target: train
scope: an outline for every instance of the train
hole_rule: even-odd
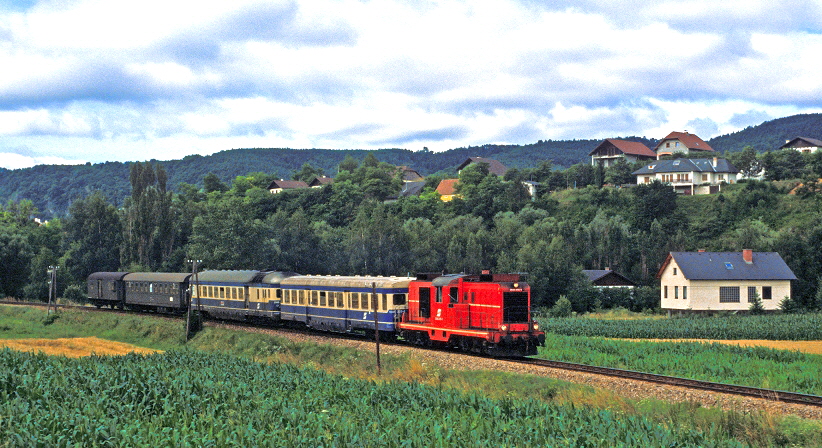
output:
[[[545,335],[531,315],[530,287],[520,274],[498,274],[487,271],[477,274],[420,273],[415,277],[306,275],[285,271],[237,270],[209,270],[198,273],[114,272],[94,272],[88,278],[88,301],[95,306],[174,314],[183,314],[191,308],[211,317],[241,321],[255,321],[273,325],[290,324],[328,332],[361,334],[373,337],[378,332],[381,339],[405,341],[418,346],[455,348],[463,351],[498,357],[533,356],[545,342]]]

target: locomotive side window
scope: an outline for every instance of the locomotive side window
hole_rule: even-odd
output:
[[[451,287],[449,290],[449,303],[454,304],[458,303],[459,292],[457,287]]]
[[[442,303],[443,298],[442,297],[442,287],[436,287],[436,303]]]

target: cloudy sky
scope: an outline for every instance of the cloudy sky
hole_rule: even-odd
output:
[[[637,135],[659,138],[674,130],[689,130],[706,139],[783,116],[822,110],[822,0],[556,1],[413,0],[211,1],[139,0],[0,0],[0,167],[17,168],[39,164],[168,159],[244,147],[445,149],[488,143],[527,144],[542,139],[600,138]]]

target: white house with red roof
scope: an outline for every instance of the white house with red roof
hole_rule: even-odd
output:
[[[591,161],[593,166],[600,165],[604,168],[611,166],[621,159],[629,163],[645,160],[653,160],[657,158],[657,154],[641,142],[637,142],[615,139],[606,139],[590,152]]]
[[[672,132],[658,143],[654,150],[657,158],[667,155],[673,155],[674,153],[705,152],[707,157],[714,153],[714,149],[700,138],[697,135],[686,132]]]

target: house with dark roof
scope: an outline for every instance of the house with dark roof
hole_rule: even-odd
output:
[[[508,169],[507,167],[498,161],[493,159],[480,157],[470,157],[458,166],[457,169],[458,173],[463,169],[469,165],[473,163],[487,163],[489,168],[489,172],[494,174],[500,177],[504,176]]]
[[[676,153],[702,152],[709,153],[714,153],[713,148],[696,135],[686,132],[672,132],[660,141],[654,149],[657,158],[667,155],[672,155]]]
[[[440,195],[440,199],[444,202],[448,202],[459,196],[456,191],[456,187],[460,179],[443,179],[437,187],[436,191]]]
[[[397,172],[400,172],[403,182],[414,182],[423,181],[424,177],[420,173],[413,169],[407,166],[397,166]]]
[[[269,184],[268,189],[272,194],[276,194],[280,193],[285,190],[294,189],[305,188],[309,188],[305,182],[297,180],[289,180],[279,179],[273,181]]]
[[[583,274],[587,276],[592,285],[596,287],[625,287],[632,288],[636,286],[636,284],[627,278],[613,270],[607,268],[603,270],[582,270]]]
[[[637,184],[648,184],[656,180],[672,186],[677,193],[688,194],[708,194],[718,192],[722,183],[735,183],[739,170],[726,159],[715,158],[711,159],[689,159],[682,158],[670,160],[656,160],[631,173],[637,177]]]
[[[314,188],[318,188],[323,186],[328,185],[333,183],[334,179],[326,176],[315,176],[308,184],[309,187]]]
[[[604,168],[611,166],[621,159],[629,163],[644,160],[653,160],[657,158],[657,154],[641,142],[635,142],[616,139],[606,139],[597,146],[588,154],[591,158],[592,166],[600,165]]]
[[[754,252],[748,248],[735,252],[670,252],[655,277],[660,278],[661,294],[661,309],[666,310],[670,313],[674,311],[748,311],[754,297],[759,297],[765,310],[778,310],[781,300],[791,296],[791,281],[798,279],[777,252]]]
[[[796,138],[789,140],[778,149],[790,149],[805,153],[811,153],[822,150],[822,140],[804,137],[796,137]]]

